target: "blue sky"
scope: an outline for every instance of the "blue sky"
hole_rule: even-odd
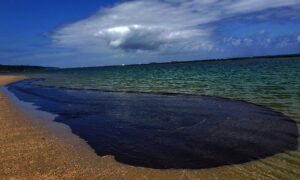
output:
[[[135,0],[131,1],[87,0],[5,0],[0,2],[0,64],[18,64],[69,67],[158,62],[177,60],[189,60],[214,58],[300,53],[300,0],[164,0]]]

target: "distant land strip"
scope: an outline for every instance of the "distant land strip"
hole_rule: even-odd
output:
[[[228,61],[239,60],[243,60],[260,59],[270,59],[287,58],[300,58],[300,54],[289,54],[285,55],[275,55],[259,56],[255,56],[243,57],[227,58],[219,58],[211,59],[199,60],[183,61],[177,61],[165,62],[168,63],[184,63],[199,62],[216,61]],[[152,64],[151,62],[150,64]],[[159,62],[158,64],[160,64]]]
[[[0,72],[2,72],[9,71],[7,72],[14,71],[25,71],[40,70],[48,70],[59,69],[55,67],[50,67],[36,66],[20,65],[1,65],[0,63]]]
[[[126,64],[126,66],[148,65],[159,64],[177,64],[198,62],[216,62],[231,61],[242,60],[261,59],[269,59],[288,58],[300,58],[300,54],[287,54],[285,55],[277,55],[257,56],[242,57],[226,58],[204,59],[202,60],[189,60],[187,61],[177,60],[165,62],[152,62],[144,64]],[[48,70],[67,69],[87,68],[92,68],[88,66],[86,67],[76,67],[68,68],[48,67],[41,66],[21,65],[1,65],[0,63],[0,72],[21,71],[43,70]],[[98,66],[94,66],[92,67],[94,68],[105,67],[112,67],[125,66],[125,64],[121,65],[114,65]]]
[[[242,57],[226,58],[218,58],[212,59],[194,60],[186,60],[188,61],[177,60],[165,62],[153,62],[142,64],[135,64],[117,65],[112,65],[100,66],[86,67],[68,68],[67,69],[87,68],[92,68],[107,67],[111,67],[130,66],[146,65],[150,65],[169,64],[176,64],[191,63],[198,62],[196,63],[207,62],[215,62],[234,61],[242,60],[261,59],[270,59],[289,58],[300,58],[300,54],[288,54],[284,55],[275,55],[257,56]]]

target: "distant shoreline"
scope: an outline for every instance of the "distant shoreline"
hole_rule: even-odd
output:
[[[244,57],[226,58],[217,58],[211,59],[199,60],[181,61],[176,61],[166,62],[166,65],[167,64],[183,63],[200,62],[209,62],[214,61],[212,62],[221,61],[228,61],[243,60],[260,59],[271,59],[288,58],[299,58],[300,56],[300,54],[290,54],[288,55],[277,55],[259,56]],[[155,63],[149,63],[152,64],[165,64],[165,63],[157,63],[153,62]]]
[[[275,55],[257,56],[243,57],[225,58],[217,58],[198,60],[186,60],[188,61],[177,60],[165,62],[153,62],[142,64],[133,64],[119,65],[115,65],[97,66],[77,67],[67,68],[61,68],[64,69],[74,69],[93,68],[112,67],[134,66],[145,65],[150,65],[169,64],[176,64],[193,63],[197,63],[216,62],[235,61],[243,60],[260,59],[271,59],[290,58],[300,58],[300,54],[288,54],[286,55]]]
[[[59,69],[55,67],[50,67],[36,66],[20,65],[1,65],[0,63],[0,73],[4,73],[6,72],[11,73],[11,71],[21,72],[42,70],[50,70]]]
[[[68,69],[76,69],[89,68],[110,67],[134,66],[145,65],[174,64],[195,63],[217,62],[234,61],[244,60],[261,59],[269,59],[290,58],[300,58],[300,54],[288,54],[284,55],[276,55],[256,56],[243,57],[223,58],[217,58],[198,60],[186,60],[188,61],[180,60],[176,60],[165,62],[153,62],[142,64],[132,64],[112,65],[96,66],[76,67],[65,68],[53,67],[38,66],[24,65],[4,65],[0,64],[0,73],[11,73],[11,71],[21,72],[32,71],[48,70],[49,71],[53,70]]]

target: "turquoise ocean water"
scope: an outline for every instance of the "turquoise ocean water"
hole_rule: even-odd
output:
[[[86,89],[94,89],[114,91],[128,91],[170,93],[181,93],[201,95],[218,96],[247,101],[267,106],[280,111],[300,121],[300,58],[298,59],[281,59],[267,60],[269,59],[230,61],[206,62],[178,63],[179,64],[159,64],[143,65],[127,66],[88,68],[60,70],[37,75],[48,78],[41,84],[60,87],[64,87]]]

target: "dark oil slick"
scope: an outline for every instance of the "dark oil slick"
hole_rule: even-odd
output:
[[[284,115],[269,108],[245,102],[216,97],[161,94],[114,92],[47,87],[33,84],[38,79],[30,79],[8,85],[8,89],[14,93],[21,100],[34,103],[42,110],[57,114],[55,121],[67,124],[73,132],[85,140],[95,150],[98,155],[113,155],[120,162],[135,166],[165,169],[170,168],[186,168],[191,169],[215,167],[224,165],[241,163],[266,157],[290,150],[296,150],[298,143],[298,130],[295,122]]]

